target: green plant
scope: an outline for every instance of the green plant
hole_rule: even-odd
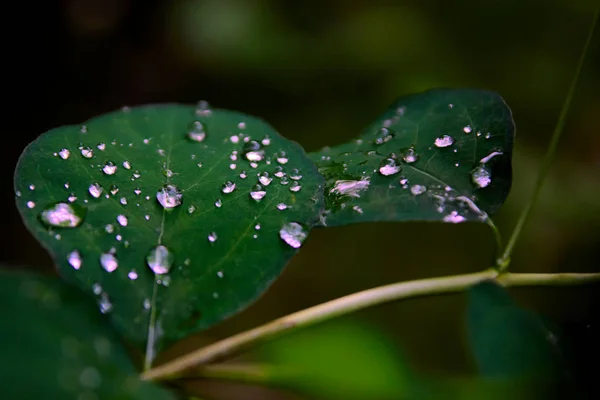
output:
[[[508,272],[511,252],[530,214],[557,146],[576,83],[574,78],[533,194],[505,248],[491,217],[504,201],[510,189],[514,125],[509,108],[496,93],[477,90],[435,90],[399,99],[357,139],[349,143],[306,155],[299,146],[279,136],[270,126],[255,117],[211,108],[201,101],[197,107],[168,105],[126,108],[75,126],[52,129],[26,148],[14,174],[17,205],[27,227],[50,252],[66,285],[55,279],[3,273],[3,304],[12,303],[1,336],[7,356],[0,372],[12,397],[48,395],[58,398],[174,398],[174,394],[146,381],[161,381],[183,396],[187,379],[216,378],[278,385],[325,396],[398,398],[503,396],[517,392],[526,398],[561,375],[560,359],[549,328],[535,315],[519,308],[494,281],[504,286],[563,285],[600,281],[600,274],[517,274]],[[157,352],[181,338],[215,324],[244,308],[263,292],[302,245],[311,228],[370,221],[439,221],[448,223],[479,222],[491,226],[499,252],[491,268],[478,273],[399,283],[361,292],[299,312],[229,338],[152,368]],[[484,379],[464,382],[421,377],[403,368],[381,380],[380,373],[354,383],[303,357],[307,350],[280,358],[297,361],[292,367],[215,364],[257,344],[265,343],[296,329],[386,301],[466,290],[470,291],[469,330],[473,351]],[[49,369],[56,365],[57,373],[41,377],[38,388],[24,382],[31,368]],[[117,336],[131,345],[134,359],[142,352],[143,374],[139,378]],[[326,347],[334,358],[353,351],[338,340],[338,332]],[[374,343],[360,354],[386,350],[378,338],[363,337],[360,343]],[[41,330],[32,329],[34,321],[50,320]],[[274,360],[285,351],[282,347],[273,349]],[[90,294],[105,317],[97,315]]]

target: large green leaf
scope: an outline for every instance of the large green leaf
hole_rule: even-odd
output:
[[[468,328],[470,344],[476,361],[482,375],[496,378],[517,377],[526,378],[531,377],[554,378],[560,375],[562,366],[560,353],[556,343],[556,337],[536,314],[517,305],[503,288],[492,282],[482,282],[469,290]]]
[[[499,208],[508,194],[511,183],[511,162],[514,128],[511,112],[501,97],[490,91],[462,89],[458,90],[440,89],[400,98],[357,139],[351,142],[310,154],[326,179],[326,210],[320,222],[328,227],[356,222],[377,221],[439,220],[452,223],[484,220]]]
[[[107,318],[98,313],[95,303],[77,289],[54,278],[12,273],[0,270],[0,302],[3,306],[0,315],[0,346],[2,357],[0,368],[1,397],[7,399],[138,399],[159,400],[175,399],[172,395],[161,388],[140,380],[136,371],[119,339],[108,323]]]
[[[18,164],[15,177],[17,205],[27,227],[52,255],[62,276],[97,297],[101,310],[109,315],[120,332],[137,343],[147,342],[147,357],[152,359],[156,347],[218,322],[246,306],[263,292],[297,251],[323,207],[323,182],[314,165],[298,145],[281,137],[266,123],[256,118],[231,111],[209,109],[202,102],[198,107],[177,105],[148,106],[117,111],[91,120],[80,126],[68,126],[48,131],[27,147]]]

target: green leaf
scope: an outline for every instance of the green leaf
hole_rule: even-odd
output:
[[[511,183],[511,158],[514,135],[514,124],[510,110],[500,96],[493,92],[467,89],[439,89],[400,98],[357,139],[351,142],[309,154],[326,179],[326,209],[320,224],[330,226],[369,221],[399,221],[420,220],[441,221],[453,223],[484,220],[498,209],[508,195]]]
[[[262,351],[266,359],[273,365],[267,373],[271,384],[297,390],[319,398],[344,399],[395,399],[404,398],[411,384],[412,375],[405,366],[403,358],[394,350],[395,346],[389,339],[367,326],[336,322],[302,331],[265,346]]]
[[[561,357],[556,344],[556,337],[535,313],[521,308],[514,302],[503,288],[492,282],[484,282],[475,286],[469,290],[468,324],[469,339],[471,347],[480,371],[484,376],[498,378],[557,377],[561,372]]]
[[[159,105],[125,109],[93,119],[80,126],[66,126],[47,132],[27,147],[18,163],[15,178],[17,205],[27,227],[51,254],[62,276],[97,297],[101,311],[111,314],[111,320],[122,334],[140,344],[148,341],[147,356],[150,361],[156,348],[199,329],[208,327],[241,310],[263,293],[298,249],[323,208],[323,180],[300,146],[281,137],[266,123],[254,117],[226,110],[211,110],[201,103],[198,107],[178,105]]]
[[[0,346],[2,357],[0,365],[0,381],[2,385],[2,397],[8,399],[144,399],[150,400],[175,399],[167,391],[150,383],[141,381],[124,348],[105,317],[98,313],[94,302],[77,289],[54,278],[12,273],[0,270],[0,302],[3,306],[0,315]]]

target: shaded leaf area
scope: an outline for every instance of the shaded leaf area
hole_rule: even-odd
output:
[[[493,92],[470,89],[437,89],[400,98],[354,141],[309,154],[326,180],[326,210],[320,223],[325,226],[336,226],[355,222],[427,220],[454,223],[469,221],[484,221],[501,206],[509,192],[512,178],[511,165],[512,149],[515,129],[510,110],[501,97]]]
[[[568,382],[568,375],[564,368],[563,357],[559,348],[557,335],[549,329],[549,325],[533,312],[522,308],[512,300],[504,288],[492,282],[482,282],[469,290],[468,322],[468,334],[471,349],[481,375],[492,379],[507,378],[519,379],[522,383],[533,382],[540,397],[557,395],[556,390],[565,389]]]
[[[113,399],[132,400],[137,399],[160,400],[175,399],[172,395],[158,386],[139,380],[136,371],[118,337],[111,327],[107,318],[98,313],[95,303],[78,289],[62,282],[58,278],[11,273],[0,271],[0,300],[4,307],[0,316],[0,344],[2,359],[0,366],[0,380],[2,384],[3,398],[12,399]]]
[[[16,202],[26,226],[51,254],[62,276],[96,297],[101,311],[110,315],[119,332],[140,345],[147,341],[147,360],[154,358],[156,349],[191,332],[208,327],[241,310],[263,293],[302,244],[323,206],[323,180],[300,146],[281,137],[266,123],[256,118],[235,112],[211,109],[202,102],[197,106],[161,105],[126,108],[91,120],[80,126],[66,126],[49,131],[28,146],[19,160],[15,176]]]

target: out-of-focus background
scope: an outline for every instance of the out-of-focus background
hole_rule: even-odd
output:
[[[52,267],[49,257],[24,228],[12,201],[12,171],[22,149],[44,131],[60,125],[77,123],[120,107],[157,102],[195,102],[205,98],[215,107],[233,109],[265,118],[283,135],[300,143],[308,152],[352,139],[398,96],[437,87],[473,87],[498,91],[512,108],[517,127],[513,187],[510,196],[494,220],[507,237],[531,192],[533,181],[573,75],[594,11],[595,0],[392,1],[161,0],[65,0],[58,2],[14,2],[2,12],[6,31],[2,51],[3,79],[2,187],[8,188],[3,199],[1,262],[49,272]],[[396,281],[478,271],[489,265],[493,255],[493,239],[486,226],[473,224],[377,223],[313,231],[305,246],[270,290],[247,311],[173,349],[170,354],[246,329],[287,313],[366,288]],[[512,268],[519,272],[600,271],[600,33],[592,43],[551,173],[534,214],[514,254]],[[425,373],[470,374],[475,366],[466,349],[464,319],[465,296],[455,295],[387,304],[343,319],[344,324],[357,322],[387,337],[414,370]],[[518,300],[553,320],[580,361],[596,365],[596,371],[580,367],[581,376],[597,376],[599,348],[598,284],[584,287],[512,290]],[[245,387],[228,387],[222,384],[205,387],[225,399],[287,399],[286,394]]]

